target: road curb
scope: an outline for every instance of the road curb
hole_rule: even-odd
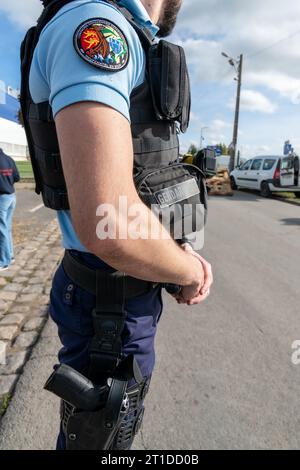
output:
[[[300,207],[300,203],[299,202],[295,202],[295,200],[286,198],[280,198],[276,197],[278,198],[272,198],[276,200],[276,199],[286,203],[289,204]]]
[[[60,235],[57,220],[52,220],[47,227],[29,242],[25,243],[17,253],[15,263],[8,270],[1,273],[0,280],[0,389],[0,418],[5,412],[17,382],[35,344],[39,338],[48,317],[49,301],[49,295],[52,277],[62,256],[63,252],[60,242]]]

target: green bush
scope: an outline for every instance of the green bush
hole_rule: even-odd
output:
[[[31,163],[30,161],[17,161],[16,164],[21,177],[23,179],[33,178],[33,172],[32,168]]]

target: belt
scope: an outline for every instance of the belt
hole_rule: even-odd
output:
[[[63,267],[67,275],[75,284],[93,295],[97,295],[99,281],[106,285],[111,280],[116,285],[120,280],[120,285],[124,291],[124,295],[127,299],[147,294],[154,288],[159,285],[151,282],[140,280],[127,275],[118,271],[112,272],[90,268],[77,259],[67,250],[66,250],[62,261]]]

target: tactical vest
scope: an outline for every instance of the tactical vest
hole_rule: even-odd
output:
[[[105,0],[118,8],[137,33],[147,57],[146,75],[144,83],[135,89],[130,98],[130,109],[131,127],[134,155],[134,167],[133,172],[136,184],[140,184],[144,177],[149,171],[167,167],[178,161],[179,155],[179,146],[178,135],[179,131],[185,132],[189,124],[190,106],[190,87],[184,52],[182,48],[165,41],[155,42],[148,29],[142,27],[137,24],[129,11],[121,7],[112,0]],[[27,33],[21,47],[21,70],[22,74],[21,91],[21,106],[24,122],[36,184],[36,193],[41,194],[46,207],[57,210],[68,210],[69,206],[66,185],[62,167],[55,124],[49,102],[35,104],[31,97],[29,87],[29,76],[33,55],[41,33],[43,29],[62,7],[73,0],[53,0],[44,10],[36,26],[30,29]],[[180,191],[186,196],[195,192],[195,188],[191,189],[191,184],[182,184],[188,178],[179,176]],[[166,199],[171,194],[160,196]]]

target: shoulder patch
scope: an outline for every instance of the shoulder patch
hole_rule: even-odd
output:
[[[122,70],[127,66],[129,59],[129,50],[127,40],[120,28],[110,21],[102,18],[94,18],[86,21],[79,26],[75,32],[74,37],[74,46],[79,56],[89,63],[100,69],[113,72]]]

